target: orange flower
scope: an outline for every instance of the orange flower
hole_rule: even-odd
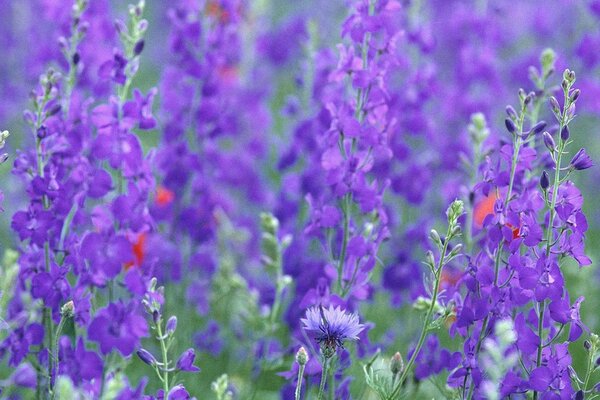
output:
[[[478,202],[475,206],[473,212],[473,220],[475,227],[479,228],[479,229],[483,227],[483,223],[486,217],[494,213],[494,207],[495,201],[499,198],[495,192],[490,194]],[[511,223],[506,223],[506,226],[512,229],[513,233],[513,239],[519,238],[520,233],[520,227],[514,227]]]
[[[145,244],[147,236],[146,232],[141,232],[138,236],[136,240],[132,245],[132,251],[134,255],[134,260],[127,262],[124,266],[125,270],[127,270],[134,266],[139,267],[141,266],[144,260],[145,256]]]
[[[170,190],[161,185],[160,184],[157,188],[156,194],[155,201],[157,205],[163,207],[168,205],[173,201],[175,196],[173,192]]]
[[[475,206],[473,212],[473,220],[476,228],[482,228],[485,218],[489,215],[494,214],[494,206],[495,202],[498,198],[495,192],[490,194],[478,202]]]

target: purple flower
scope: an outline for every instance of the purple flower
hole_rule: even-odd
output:
[[[201,369],[193,365],[195,358],[195,353],[194,349],[190,348],[182,353],[177,361],[176,365],[178,370],[190,372],[197,372]]]
[[[577,170],[584,170],[590,168],[594,165],[592,160],[583,148],[575,154],[570,162],[571,167]]]
[[[349,314],[339,307],[334,307],[330,305],[327,309],[321,306],[309,308],[306,312],[306,318],[301,320],[304,325],[304,329],[313,333],[315,339],[326,349],[333,352],[338,348],[343,348],[344,341],[349,340],[358,340],[359,333],[364,329],[364,325],[359,323],[359,319],[357,314]]]
[[[148,335],[148,328],[145,318],[138,314],[132,304],[126,307],[121,301],[117,303],[111,303],[106,307],[98,311],[97,315],[92,321],[88,329],[89,339],[100,344],[100,348],[103,354],[107,354],[114,349],[118,350],[123,356],[130,356],[139,343],[140,338]]]

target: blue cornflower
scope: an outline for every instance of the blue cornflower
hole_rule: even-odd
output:
[[[360,332],[364,329],[364,325],[359,323],[358,314],[348,314],[338,306],[334,308],[331,304],[327,309],[320,305],[316,307],[309,308],[306,313],[306,318],[301,320],[304,325],[304,329],[313,333],[316,340],[320,344],[325,355],[331,357],[337,348],[343,348],[344,340],[357,340]]]

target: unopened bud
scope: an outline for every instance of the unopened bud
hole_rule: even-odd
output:
[[[298,364],[302,366],[306,365],[309,359],[309,358],[308,354],[303,346],[301,347],[300,347],[296,354],[296,361]]]
[[[517,128],[512,119],[506,118],[505,121],[505,125],[508,131],[512,134],[513,134],[516,132]]]
[[[398,352],[397,351],[391,359],[390,364],[390,369],[393,375],[395,375],[399,374],[403,371],[404,367],[404,365],[402,357],[400,353]]]
[[[543,131],[546,126],[547,125],[545,121],[540,121],[531,128],[531,131],[536,134],[537,134]]]
[[[66,318],[69,318],[73,316],[75,311],[74,302],[70,300],[62,306],[61,311],[61,315]]]
[[[518,118],[518,116],[514,108],[510,105],[509,104],[506,108],[506,114],[507,114],[509,118],[514,120]]]
[[[544,191],[548,189],[549,185],[550,184],[548,175],[546,171],[543,171],[540,178],[540,186]]]
[[[171,316],[167,322],[166,327],[166,333],[167,335],[171,335],[175,332],[177,325],[177,317],[175,316]]]
[[[145,363],[152,366],[156,364],[157,361],[155,357],[148,351],[142,348],[136,352],[136,353],[141,360]]]
[[[133,53],[134,51],[134,56],[137,56],[141,54],[144,48],[145,43],[143,39],[140,39],[140,40],[136,42],[134,48]]]
[[[553,96],[552,95],[549,99],[549,102],[551,106],[552,110],[555,114],[560,114],[560,106],[557,99]]]
[[[567,141],[569,139],[570,135],[570,131],[568,127],[568,126],[565,125],[562,129],[561,132],[561,138],[563,141]]]
[[[553,153],[555,150],[556,146],[555,142],[553,138],[549,132],[545,131],[543,134],[543,140],[545,145],[548,149],[549,151]]]
[[[47,117],[53,116],[57,114],[61,111],[62,107],[60,104],[57,104],[51,108],[47,113]]]
[[[580,91],[579,89],[576,89],[571,93],[570,98],[573,103],[574,102],[577,100],[580,95]]]

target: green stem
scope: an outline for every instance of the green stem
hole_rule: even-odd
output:
[[[160,320],[156,323],[156,327],[161,348],[163,365],[163,387],[165,399],[168,395],[169,391],[168,371],[169,365],[167,350],[167,347],[165,343],[165,339],[163,335],[161,325],[162,321]]]
[[[323,365],[320,384],[319,391],[317,396],[317,400],[322,400],[327,379],[329,370],[329,363],[330,359],[324,357]]]
[[[295,400],[300,400],[301,393],[302,383],[305,367],[305,365],[299,365],[299,369],[298,374],[297,383],[295,391]]]
[[[65,316],[61,316],[61,319],[57,328],[56,333],[54,337],[54,346],[52,355],[52,359],[49,361],[50,367],[50,371],[54,370],[57,378],[59,374],[59,356],[58,351],[59,345],[59,341],[67,318]],[[53,387],[51,399],[54,400],[56,397],[56,391]],[[54,375],[50,375],[50,376],[51,383]],[[52,368],[52,363],[54,363],[54,368]]]

